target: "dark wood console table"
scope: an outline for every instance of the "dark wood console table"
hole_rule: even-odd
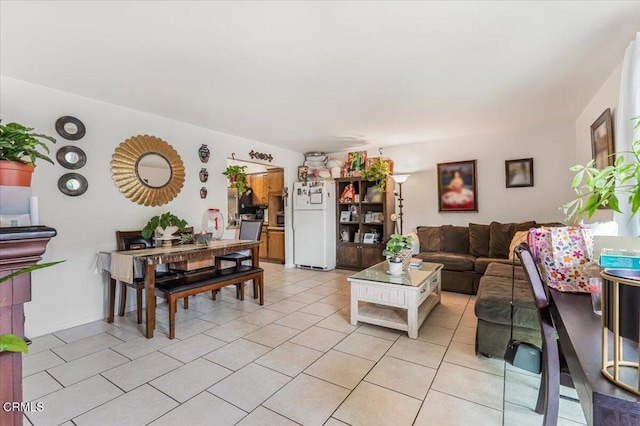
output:
[[[19,269],[35,264],[40,260],[50,239],[56,235],[56,229],[43,226],[0,228],[0,276],[6,276]],[[0,284],[0,334],[10,333],[24,338],[24,303],[31,301],[31,273],[25,273]],[[23,401],[22,386],[22,353],[2,352],[0,356],[0,403]],[[0,425],[5,426],[19,426],[23,424],[23,413],[19,411],[6,411],[0,407]]]
[[[588,425],[640,425],[640,397],[626,391],[607,380],[601,373],[601,358],[602,334],[601,317],[593,313],[590,294],[582,294],[564,293],[554,290],[550,290],[551,300],[551,312],[558,332],[560,344],[565,355],[586,420]]]

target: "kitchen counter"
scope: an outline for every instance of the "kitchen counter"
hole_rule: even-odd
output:
[[[265,229],[272,231],[284,231],[284,226],[267,226],[267,228]]]

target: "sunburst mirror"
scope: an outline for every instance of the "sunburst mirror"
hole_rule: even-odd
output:
[[[127,139],[117,147],[112,157],[111,166],[112,178],[123,194],[134,202],[147,206],[160,206],[166,204],[178,195],[184,184],[185,172],[183,161],[175,149],[167,142],[154,136],[144,135],[138,135]]]

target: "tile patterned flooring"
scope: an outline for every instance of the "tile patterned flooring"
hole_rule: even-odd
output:
[[[417,340],[409,339],[405,333],[370,325],[349,325],[349,285],[345,278],[352,272],[340,271],[323,272],[295,269],[265,263],[265,305],[261,308],[250,295],[242,302],[235,299],[234,289],[225,289],[215,302],[203,294],[191,299],[189,311],[178,307],[176,340],[167,339],[167,304],[158,305],[156,337],[147,341],[131,313],[112,324],[100,321],[35,338],[24,361],[24,400],[42,402],[45,410],[26,414],[25,425],[169,425],[173,424],[258,425],[440,425],[540,425],[543,417],[533,412],[540,378],[507,365],[503,361],[474,356],[475,318],[473,311],[474,297],[444,292],[441,306],[437,306],[422,326]],[[585,424],[578,402],[562,399],[559,425]],[[563,388],[563,394],[576,397],[574,390]]]

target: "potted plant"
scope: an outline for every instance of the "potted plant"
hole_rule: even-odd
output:
[[[55,164],[49,157],[38,150],[39,148],[48,154],[50,151],[48,146],[43,140],[55,143],[56,141],[53,137],[46,135],[33,132],[34,128],[29,128],[17,123],[9,123],[3,126],[0,122],[0,184],[7,186],[17,186],[30,187],[32,174],[35,166],[35,162],[39,159]]]
[[[413,238],[410,236],[404,236],[400,234],[392,234],[383,251],[382,254],[387,257],[389,264],[389,273],[392,275],[397,275],[409,269],[411,263]]]
[[[609,166],[601,170],[594,168],[595,160],[591,160],[585,165],[576,165],[570,168],[576,173],[571,185],[577,195],[575,199],[561,206],[568,218],[576,218],[586,213],[591,218],[599,207],[608,207],[615,211],[620,213],[618,195],[627,196],[631,209],[631,217],[636,216],[640,209],[640,158],[640,139],[633,142],[631,151],[621,154],[628,154],[631,160],[626,162],[624,155],[618,155],[613,166]],[[640,126],[640,118],[636,118],[637,122],[635,126],[636,131]]]
[[[236,188],[239,196],[246,192],[246,167],[248,166],[229,165],[223,174],[228,178],[230,183],[229,188]]]
[[[184,229],[188,225],[186,221],[169,212],[157,216],[152,217],[145,226],[142,231],[142,235],[145,239],[149,239],[153,234],[154,230],[156,230],[165,237],[171,236],[174,233],[179,229]]]
[[[370,202],[381,202],[385,191],[387,178],[390,173],[388,162],[379,157],[378,159],[371,164],[370,167],[361,172],[361,177],[370,182],[374,182],[373,188],[367,188],[367,197]]]
[[[0,352],[20,352],[27,353],[28,349],[27,345],[23,339],[13,334],[0,334]],[[35,270],[46,268],[65,261],[55,261],[46,263],[32,265],[18,270],[12,273],[2,277],[0,277],[0,285],[4,282],[11,280],[13,278],[22,274],[31,272]],[[2,302],[1,298],[0,302]]]

